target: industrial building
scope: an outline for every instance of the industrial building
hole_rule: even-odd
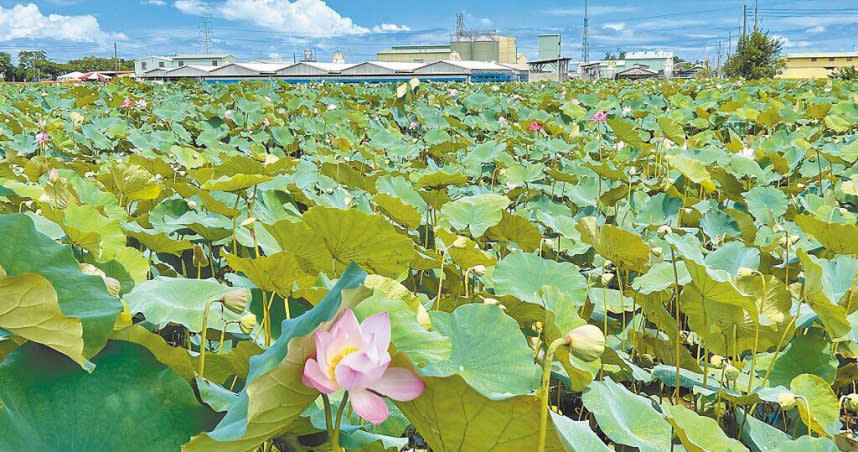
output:
[[[836,69],[847,67],[858,67],[858,51],[851,52],[823,53],[808,53],[788,54],[785,58],[785,70],[777,77],[789,79],[802,79],[825,78],[832,74]]]
[[[166,69],[177,68],[183,66],[196,66],[217,67],[229,63],[235,63],[237,60],[235,56],[227,54],[206,54],[204,55],[186,55],[164,56],[149,56],[135,61],[135,75],[139,77],[148,71],[155,69]]]
[[[616,79],[673,78],[673,63],[674,53],[670,51],[647,51],[643,52],[627,52],[623,59],[598,61],[579,64],[579,77],[584,80]]]
[[[457,60],[491,62],[506,64],[526,63],[526,59],[523,54],[518,53],[516,37],[499,35],[496,30],[471,30],[466,28],[464,24],[464,16],[460,13],[457,17],[457,30],[451,37],[449,45],[411,45],[395,46],[377,53],[377,61],[400,62],[414,62],[423,63],[447,60]]]
[[[281,81],[291,83],[331,82],[356,83],[402,82],[416,78],[423,81],[491,82],[527,81],[528,74],[526,69],[496,63],[476,61],[447,61],[421,63],[373,61],[352,64],[338,63],[306,62],[267,62],[255,61],[239,63],[230,63],[219,66],[189,65],[173,68],[156,68],[145,72],[137,78],[160,82],[186,79],[198,80],[210,83],[234,83],[247,80]]]

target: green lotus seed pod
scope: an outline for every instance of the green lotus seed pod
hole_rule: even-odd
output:
[[[854,413],[858,413],[858,394],[853,393],[844,397],[843,405],[845,409]]]
[[[714,368],[719,369],[723,367],[724,363],[724,358],[718,355],[712,355],[710,359],[710,363]]]
[[[778,402],[782,409],[786,411],[786,410],[790,410],[796,406],[796,398],[794,394],[790,393],[783,393],[778,396]]]
[[[193,244],[193,253],[192,264],[196,267],[208,267],[209,263],[208,259],[203,248],[201,244]]]
[[[565,337],[565,342],[570,348],[571,353],[577,358],[585,362],[592,362],[600,358],[605,349],[605,337],[602,331],[597,326],[587,324],[577,327],[570,331]]]
[[[734,381],[739,377],[740,373],[739,369],[729,364],[727,364],[727,365],[724,372],[725,372],[725,377],[730,381]]]
[[[240,318],[239,323],[240,330],[244,334],[248,334],[253,331],[257,324],[257,320],[255,314],[249,313]]]

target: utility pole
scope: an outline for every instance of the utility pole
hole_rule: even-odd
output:
[[[732,54],[732,31],[728,32],[728,39],[727,56],[728,61],[729,59]]]
[[[585,7],[583,35],[582,63],[589,63],[589,27],[588,4],[588,0],[585,0]]]
[[[721,78],[722,55],[722,42],[720,39],[718,42],[718,55],[716,71],[717,78]]]
[[[747,9],[747,5],[746,3],[743,7],[743,20],[742,37],[745,38],[747,37],[747,28],[748,24]]]
[[[754,32],[757,32],[759,23],[758,20],[758,0],[755,0],[754,13]]]
[[[117,43],[118,42],[114,41],[114,63],[115,71],[118,75],[119,70],[118,53]]]
[[[210,54],[213,44],[212,29],[212,20],[210,16],[202,16],[200,23],[200,31],[201,43],[202,49],[204,54]]]

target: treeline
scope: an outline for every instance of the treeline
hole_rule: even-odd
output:
[[[13,64],[11,53],[0,52],[0,79],[7,81],[20,81],[53,80],[59,76],[71,72],[78,71],[83,73],[100,70],[104,71],[115,70],[117,62],[112,58],[107,58],[91,56],[71,60],[65,63],[59,63],[48,60],[46,52],[42,51],[22,51],[18,53],[17,64]],[[118,70],[134,70],[134,60],[118,59]]]

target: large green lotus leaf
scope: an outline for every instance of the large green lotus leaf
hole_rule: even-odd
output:
[[[384,312],[388,313],[391,323],[391,340],[396,350],[407,354],[417,366],[421,367],[427,363],[436,363],[450,359],[453,348],[451,339],[436,331],[429,331],[419,324],[417,317],[417,310],[409,306],[406,301],[391,299],[381,293],[377,293],[363,301],[355,310],[355,314],[362,320],[374,314]]]
[[[672,168],[677,170],[685,177],[691,181],[701,186],[707,193],[713,191],[715,188],[711,175],[702,161],[692,158],[680,155],[673,156],[667,155],[666,159]]]
[[[396,402],[398,406],[433,450],[437,452],[517,452],[533,450],[538,441],[540,400],[534,396],[519,396],[497,400],[484,396],[473,388],[458,374],[445,378],[425,377],[426,389],[421,396],[411,402]],[[546,451],[557,452],[564,450],[550,422],[547,434]]]
[[[445,224],[461,231],[468,230],[474,238],[482,236],[487,229],[501,222],[503,210],[509,206],[510,201],[507,197],[492,193],[485,193],[472,196],[464,197],[448,203],[443,206],[440,211],[441,216],[440,220]]]
[[[389,418],[381,424],[369,426],[363,423],[356,414],[344,415],[340,427],[340,445],[347,450],[357,450],[371,452],[380,452],[385,451],[398,452],[407,446],[410,438],[402,435],[409,424],[400,411],[391,401],[386,400],[389,412]],[[322,399],[317,399],[309,408],[302,413],[302,417],[309,420],[314,428],[321,432],[326,431],[326,418]],[[336,413],[341,404],[340,393],[330,395],[331,408]],[[319,446],[319,450],[328,450],[323,446]]]
[[[574,264],[543,259],[537,255],[514,250],[496,265],[492,277],[496,295],[512,295],[524,301],[537,304],[543,303],[539,290],[544,286],[552,286],[565,292],[572,296],[582,300],[586,297],[587,287],[586,279],[580,274],[578,267]]]
[[[685,264],[692,281],[692,284],[700,294],[708,300],[718,303],[741,307],[752,315],[752,319],[757,319],[758,307],[754,303],[753,297],[741,292],[736,285],[733,277],[727,271],[711,268],[707,265],[698,263],[690,259],[685,259]]]
[[[414,184],[414,189],[431,188],[442,188],[450,185],[459,186],[464,186],[467,182],[467,175],[460,173],[452,173],[441,171],[436,171],[436,172],[425,174],[419,177]]]
[[[619,118],[610,118],[607,122],[611,129],[617,137],[620,140],[631,146],[641,149],[649,148],[649,144],[642,140],[639,132],[635,128],[635,121]]]
[[[834,382],[837,372],[838,362],[832,351],[830,343],[817,329],[817,333],[812,331],[803,335],[798,335],[793,338],[789,346],[784,349],[775,362],[769,380],[770,386],[788,386],[795,377],[802,374],[812,374],[821,378],[830,384]]]
[[[313,264],[317,270],[321,271],[330,269],[332,257],[325,243],[319,235],[306,224],[302,222],[297,222],[283,219],[271,225],[263,223],[264,227],[272,236],[283,251],[291,252]]]
[[[214,191],[235,192],[248,189],[248,188],[273,180],[270,176],[258,174],[238,174],[231,176],[224,176],[206,181],[201,187],[205,190]]]
[[[98,262],[105,262],[111,260],[117,256],[126,245],[126,238],[122,231],[121,226],[118,220],[108,218],[103,215],[95,208],[89,205],[70,206],[62,210],[44,210],[45,216],[59,224],[69,239],[70,243],[81,247],[91,252]]]
[[[166,233],[154,230],[145,229],[134,223],[127,223],[124,229],[128,237],[134,238],[147,249],[159,253],[166,253],[180,256],[184,251],[192,248],[192,243],[187,240],[177,240],[172,238]]]
[[[634,394],[623,386],[613,382],[609,377],[604,380],[592,383],[582,395],[584,406],[594,415],[599,426],[605,435],[614,442],[638,448],[642,452],[662,452],[670,449],[672,430],[671,426],[653,407],[650,399]]]
[[[778,448],[791,441],[791,436],[784,432],[752,416],[748,416],[740,409],[735,410],[737,420],[744,425],[742,436],[742,440],[747,444],[751,446],[754,451],[759,452],[773,452],[778,450]],[[798,450],[794,452],[802,452]]]
[[[162,187],[148,171],[139,165],[133,164],[116,163],[110,168],[108,173],[99,178],[102,183],[110,190],[116,193],[122,201],[120,204],[126,204],[130,201],[139,200],[149,200],[158,198],[161,192]]]
[[[207,354],[205,362],[205,370],[206,378],[212,381],[219,382],[227,382],[232,383],[232,377],[235,376],[242,380],[246,379],[249,372],[250,358],[260,354],[264,351],[255,343],[250,341],[241,341],[238,345],[227,353],[219,354]],[[199,355],[191,357],[194,370],[199,369]]]
[[[284,298],[291,294],[295,283],[299,287],[312,286],[317,276],[308,262],[289,252],[279,252],[268,256],[262,256],[255,258],[242,258],[229,253],[225,257],[228,264],[232,269],[243,274],[262,290],[268,292],[275,292]]]
[[[808,234],[817,240],[826,248],[837,254],[842,254],[853,255],[858,254],[858,241],[852,239],[858,236],[858,225],[852,224],[833,223],[822,221],[814,215],[797,215],[794,221],[799,226]]]
[[[649,259],[650,249],[639,236],[616,226],[610,225],[599,226],[594,217],[584,217],[578,221],[576,228],[580,233],[583,241],[592,245],[599,254],[622,268],[640,271],[644,271]]]
[[[815,375],[803,374],[794,378],[790,384],[790,390],[795,394],[803,397],[797,399],[797,405],[802,421],[814,431],[821,435],[833,435],[839,432],[841,425],[839,421],[840,405],[837,396],[832,390],[829,383]]]
[[[724,244],[705,257],[705,263],[713,269],[726,271],[734,276],[738,274],[740,268],[745,268],[755,270],[759,267],[760,259],[760,253],[758,249],[746,247],[739,242],[731,242]]]
[[[334,208],[317,206],[306,211],[303,216],[304,221],[321,239],[332,257],[324,271],[333,271],[338,275],[352,262],[367,270],[383,276],[396,277],[406,270],[415,255],[412,241],[407,237],[397,232],[388,220],[379,215],[371,215],[354,209],[344,210]]]
[[[668,116],[658,116],[657,122],[665,137],[666,137],[681,147],[685,144],[686,140],[685,132],[682,126]]]
[[[22,273],[13,277],[4,276],[0,269],[0,328],[31,341],[37,342],[52,348],[66,355],[83,367],[88,367],[88,363],[83,354],[83,327],[80,319],[65,316],[59,306],[56,292],[47,279],[35,273]]]
[[[676,271],[674,274],[674,265],[670,262],[661,262],[654,265],[644,274],[637,277],[632,284],[632,288],[642,294],[646,295],[666,290],[674,286],[677,279],[680,286],[689,284],[691,280],[684,262],[678,261],[676,264]]]
[[[765,187],[755,187],[748,191],[744,196],[749,212],[761,223],[768,224],[783,217],[787,210],[788,202],[787,196],[780,190],[774,187],[767,186]]]
[[[778,448],[772,450],[772,452],[840,452],[841,450],[833,440],[823,437],[818,438],[805,435],[795,440],[783,442]]]
[[[836,282],[832,281],[831,277],[837,275],[836,267],[840,267],[835,262],[817,258],[808,254],[800,248],[797,253],[804,273],[804,283],[803,290],[805,299],[822,322],[826,330],[832,339],[836,341],[849,334],[852,327],[847,317],[848,312],[845,307],[839,305],[837,295],[840,292],[835,289]]]
[[[65,316],[79,319],[82,323],[84,344],[83,355],[89,358],[93,356],[103,347],[112,331],[115,320],[121,309],[121,302],[108,294],[103,279],[98,276],[86,275],[82,273],[70,247],[58,244],[46,236],[37,232],[32,220],[25,215],[0,215],[0,230],[7,239],[0,241],[0,265],[10,278],[25,273],[36,273],[48,280],[56,292],[59,306]]]
[[[674,427],[679,437],[688,452],[747,452],[748,448],[738,441],[727,436],[720,427],[717,421],[711,418],[700,416],[693,411],[680,405],[672,405],[667,408],[668,420]]]
[[[329,327],[342,311],[355,305],[367,296],[369,291],[361,285],[367,274],[354,265],[350,265],[325,298],[313,308],[297,318],[282,321],[281,334],[275,343],[263,353],[250,359],[250,371],[247,377],[247,383],[225,416],[212,432],[196,436],[182,449],[186,452],[231,451],[242,452],[251,450],[269,438],[287,432],[290,428],[319,395],[318,391],[304,385],[301,381],[305,360],[316,350],[313,334],[317,329]]]
[[[379,208],[383,213],[393,220],[402,225],[413,229],[418,227],[421,223],[421,214],[415,207],[398,198],[385,193],[378,193],[373,196],[372,200]]]
[[[176,450],[192,436],[214,424],[215,419],[211,411],[197,403],[193,389],[169,368],[156,361],[145,348],[126,342],[110,342],[93,360],[97,367],[90,375],[64,356],[34,343],[25,344],[10,354],[0,367],[0,449],[11,451],[39,451],[86,452],[99,450],[122,451],[149,451],[156,452]]]
[[[501,221],[487,230],[486,235],[490,240],[507,243],[512,242],[516,243],[520,249],[526,252],[532,252],[538,249],[542,240],[542,235],[538,227],[522,216],[508,213],[504,211]]]
[[[135,287],[124,299],[128,304],[132,313],[142,313],[146,320],[162,328],[170,323],[183,325],[193,332],[201,332],[205,305],[210,301],[219,299],[234,289],[211,279],[202,280],[179,278],[159,277]],[[226,321],[237,321],[240,316],[216,302],[210,305],[207,325],[207,329],[220,330]],[[228,331],[238,332],[233,323],[227,327]]]
[[[588,421],[575,421],[565,416],[550,411],[550,413],[554,428],[562,444],[567,452],[609,452],[613,450],[607,447],[591,428]]]
[[[159,362],[170,367],[176,374],[190,383],[194,379],[195,373],[198,368],[194,366],[191,357],[186,349],[171,346],[158,334],[149,331],[139,324],[134,324],[118,330],[111,336],[111,340],[128,342],[145,347]],[[213,356],[224,356],[222,355],[210,355],[206,363],[207,374],[211,374],[211,360]],[[249,344],[249,342],[242,342],[241,344]]]
[[[436,311],[430,312],[433,328],[451,339],[453,350],[448,360],[428,364],[420,370],[425,376],[446,377],[456,374],[461,375],[469,385],[486,397],[496,399],[532,393],[539,382],[539,370],[533,361],[533,354],[519,328],[518,323],[496,306],[481,304],[466,304],[456,309],[452,314]]]
[[[588,297],[590,301],[594,306],[594,312],[619,314],[619,313],[632,311],[638,308],[634,303],[633,299],[620,293],[620,291],[615,289],[595,288],[589,288]]]

